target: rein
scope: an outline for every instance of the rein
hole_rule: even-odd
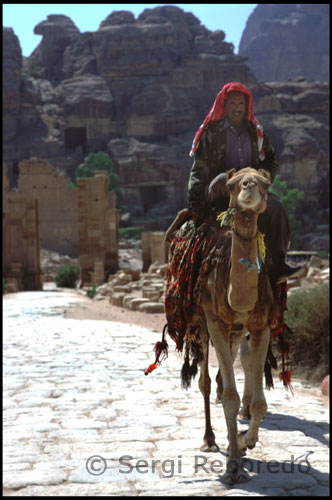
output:
[[[257,232],[254,236],[250,238],[246,238],[242,237],[239,233],[236,232],[234,228],[232,228],[232,230],[235,236],[242,241],[247,242],[249,242],[253,240],[258,237],[259,233],[258,229]]]

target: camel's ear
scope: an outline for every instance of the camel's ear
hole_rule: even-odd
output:
[[[267,171],[263,169],[259,169],[258,172],[260,173],[256,175],[256,176],[266,189],[271,185],[271,177],[270,172]]]
[[[233,178],[235,173],[236,173],[236,169],[233,168],[233,169],[227,171],[226,174],[227,178],[226,182],[226,186],[230,189],[232,189],[233,188],[236,181],[236,179],[231,179]]]
[[[265,177],[270,181],[271,181],[271,176],[270,172],[264,169],[259,169],[258,172]]]
[[[227,181],[233,177],[236,172],[236,169],[234,168],[230,170],[229,169],[226,173],[227,179]]]

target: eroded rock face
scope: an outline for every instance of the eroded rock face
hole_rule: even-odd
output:
[[[288,189],[297,188],[305,193],[304,199],[297,204],[296,217],[302,224],[302,230],[299,240],[301,250],[329,250],[329,236],[327,230],[329,207],[329,126],[328,122],[329,96],[329,83],[308,81],[302,77],[285,82],[265,82],[255,96],[257,115],[270,137],[276,151],[281,179],[286,182]]]
[[[80,32],[71,19],[64,15],[48,15],[47,20],[38,24],[34,29],[34,33],[43,36],[42,41],[34,51],[29,58],[30,72],[32,76],[38,77],[42,76],[50,80],[58,81],[64,77],[63,68],[63,61],[64,53],[69,44],[74,44],[79,37]]]
[[[313,219],[316,226],[326,225],[329,138],[328,113],[328,84],[304,79],[273,81],[273,73],[269,73],[268,83],[258,83],[244,56],[233,54],[233,45],[225,41],[226,34],[221,30],[212,32],[205,28],[195,16],[172,5],[144,10],[137,19],[128,11],[112,12],[101,24],[96,32],[81,33],[67,16],[51,15],[35,28],[44,38],[29,58],[22,58],[18,39],[10,28],[4,28],[4,156],[10,176],[17,162],[32,157],[39,157],[64,170],[72,177],[76,168],[90,151],[106,151],[112,157],[124,191],[124,204],[128,206],[133,224],[144,225],[145,230],[165,230],[178,210],[186,206],[186,191],[192,161],[188,155],[195,132],[204,119],[222,86],[229,81],[239,81],[247,85],[253,93],[256,115],[265,128],[275,148],[282,178],[286,180],[289,187],[297,187],[305,191],[306,205],[300,209],[307,219],[304,231],[311,233]],[[283,28],[304,43],[297,26],[310,30],[302,21],[309,13],[306,5],[264,5],[256,8],[277,9],[276,19]],[[283,22],[285,9],[293,22]],[[279,60],[281,66],[289,61],[284,57]],[[270,59],[274,59],[274,53],[266,50]],[[322,241],[321,235],[316,237],[317,245]],[[318,15],[322,6],[314,6]]]
[[[253,71],[258,81],[285,81],[290,78],[303,76],[307,79],[322,81],[329,81],[329,4],[259,4],[250,16],[248,20],[240,42],[239,54],[248,57],[248,64]]]
[[[22,53],[19,41],[11,28],[3,28],[3,137],[6,142],[11,139],[16,135],[18,128],[18,123],[20,107],[20,91],[22,60]]]

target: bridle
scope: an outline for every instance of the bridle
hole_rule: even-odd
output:
[[[226,212],[219,213],[216,219],[220,221],[220,227],[229,226],[232,231],[233,235],[241,241],[249,244],[252,240],[258,239],[257,263],[250,261],[248,252],[248,258],[241,258],[240,263],[246,266],[248,272],[255,268],[260,272],[261,266],[261,262],[265,260],[265,251],[264,234],[260,233],[258,229],[255,235],[251,237],[246,238],[241,235],[235,231],[234,225],[235,221],[235,214],[247,211],[248,209],[236,207],[228,208]],[[267,200],[267,193],[259,190],[261,197],[261,202],[255,210],[250,210],[254,213],[260,213],[261,211],[263,200]],[[251,217],[244,215],[243,216],[249,224]]]

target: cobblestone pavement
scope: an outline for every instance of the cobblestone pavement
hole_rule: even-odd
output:
[[[196,381],[189,391],[182,391],[179,376],[183,359],[173,352],[156,371],[146,377],[143,371],[153,359],[152,348],[161,335],[140,327],[113,322],[65,319],[62,310],[80,299],[74,291],[54,290],[27,292],[4,296],[4,496],[104,496],[108,495],[225,496],[325,496],[329,495],[328,411],[326,402],[316,389],[298,381],[294,382],[294,397],[275,379],[275,389],[267,392],[268,412],[261,424],[260,441],[247,455],[251,481],[231,487],[222,483],[221,478],[226,462],[226,429],[222,407],[212,403],[212,423],[222,452],[205,454],[198,449],[202,443],[204,422],[203,403]],[[243,374],[237,368],[238,389],[242,392]],[[246,421],[239,421],[240,430],[247,428]],[[217,369],[212,367],[211,377],[214,382]],[[210,401],[215,400],[215,383]]]

